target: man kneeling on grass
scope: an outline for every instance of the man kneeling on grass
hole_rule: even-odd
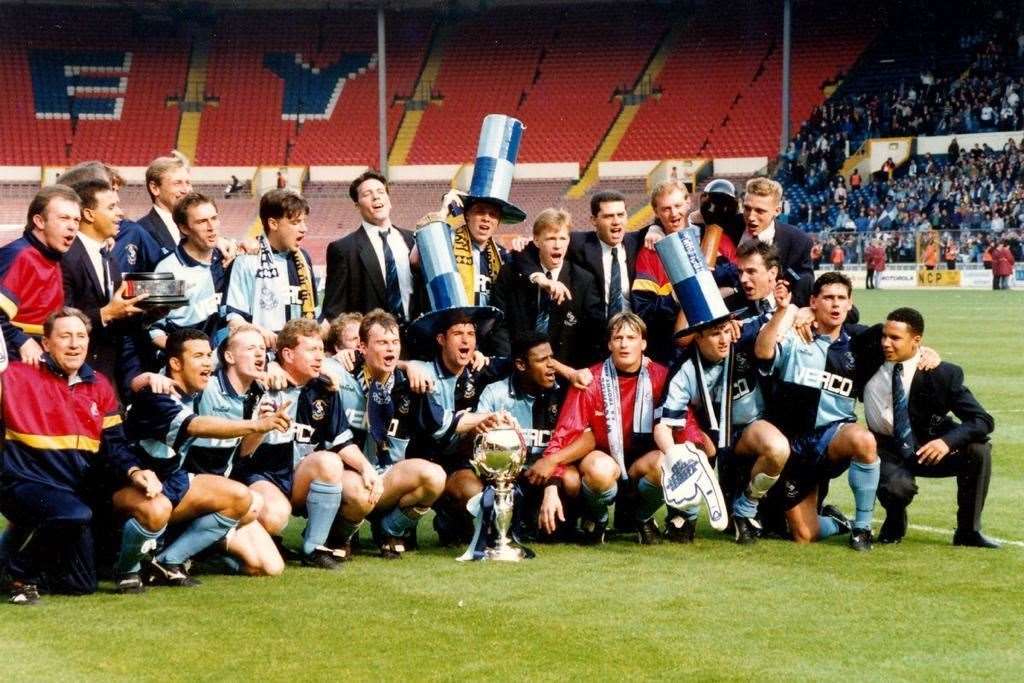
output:
[[[126,434],[133,443],[136,456],[142,467],[143,487],[136,485],[124,488],[113,495],[115,510],[132,516],[124,526],[120,554],[116,566],[119,592],[139,592],[147,584],[190,587],[199,584],[186,572],[186,562],[197,553],[225,538],[251,509],[253,498],[245,487],[223,476],[212,474],[191,474],[181,466],[196,438],[228,439],[289,429],[289,420],[284,410],[264,414],[257,419],[239,420],[215,416],[197,415],[192,407],[210,381],[214,363],[209,338],[200,330],[184,328],[173,331],[166,339],[167,371],[177,393],[169,395],[153,393],[149,388],[136,393],[126,420]],[[155,558],[148,559],[140,577],[140,566],[144,555],[155,546],[167,527],[189,523]],[[133,477],[141,467],[134,467],[128,473]]]
[[[564,465],[576,463],[581,479],[581,543],[603,544],[608,520],[608,507],[615,498],[620,484],[630,486],[637,494],[636,518],[639,542],[654,543],[659,533],[653,516],[663,502],[661,483],[661,461],[664,456],[654,445],[653,434],[656,406],[660,405],[667,377],[667,368],[644,357],[646,346],[646,324],[634,313],[625,312],[614,315],[609,322],[609,359],[590,368],[594,380],[586,389],[570,388],[545,454],[527,472],[527,478],[536,485],[544,484],[553,477],[558,477]]]

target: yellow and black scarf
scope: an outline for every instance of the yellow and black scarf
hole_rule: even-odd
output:
[[[453,250],[456,264],[463,287],[468,301],[473,304],[477,303],[473,255],[473,244],[468,227],[464,226],[453,230]],[[499,248],[492,237],[487,242],[484,248],[490,269],[490,277],[492,285],[495,280],[502,264]]]

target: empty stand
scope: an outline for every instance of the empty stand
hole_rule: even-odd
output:
[[[219,98],[219,105],[205,109],[198,142],[197,161],[207,165],[226,165],[241,162],[274,165],[286,162],[304,165],[363,164],[378,165],[377,132],[376,13],[362,10],[315,12],[227,12],[219,18],[208,66],[207,94]],[[422,63],[429,40],[433,17],[427,12],[401,12],[388,16],[388,102],[397,94],[411,90]],[[394,139],[403,110],[400,104],[390,106],[388,140]]]
[[[0,165],[63,165],[69,161],[100,157],[120,165],[142,165],[173,147],[179,118],[177,109],[165,107],[165,99],[183,88],[189,45],[164,26],[154,27],[126,21],[123,12],[113,9],[59,8],[64,28],[56,31],[52,9],[5,5],[0,6],[0,93]]]

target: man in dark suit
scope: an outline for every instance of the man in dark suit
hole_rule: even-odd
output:
[[[348,194],[359,210],[362,221],[360,227],[348,235],[331,243],[327,249],[326,278],[322,317],[329,320],[343,313],[366,313],[378,307],[395,316],[403,331],[420,310],[414,294],[414,277],[410,264],[410,254],[414,245],[413,232],[392,226],[390,217],[391,205],[387,178],[372,169],[352,180]]]
[[[544,279],[561,282],[574,296],[559,304],[526,277],[513,262],[506,262],[502,267],[491,293],[490,305],[504,311],[504,318],[488,336],[488,349],[495,356],[510,357],[517,339],[528,333],[541,332],[549,336],[554,356],[556,371],[570,381],[574,381],[575,367],[586,368],[600,360],[605,311],[592,275],[566,258],[570,239],[570,215],[563,210],[550,208],[540,213],[533,226],[533,243],[525,247],[540,264]]]
[[[981,534],[981,517],[988,489],[991,467],[991,445],[987,438],[994,428],[994,421],[963,383],[963,370],[958,366],[943,361],[931,371],[920,371],[917,366],[924,326],[923,316],[913,308],[899,308],[890,313],[881,329],[875,328],[865,335],[865,357],[873,360],[864,364],[863,399],[867,424],[876,437],[881,464],[878,498],[888,514],[878,536],[881,543],[898,543],[907,531],[907,509],[917,492],[915,477],[957,477],[957,526],[953,539],[953,545],[994,548],[1000,545]]]
[[[627,232],[628,214],[624,195],[616,191],[600,191],[591,196],[590,203],[592,231],[571,231],[568,255],[569,261],[590,273],[594,280],[599,297],[605,309],[603,325],[617,312],[631,309],[631,288],[636,276],[637,254],[644,245],[646,230]],[[557,304],[576,294],[561,284],[544,278],[535,253],[529,249],[515,255],[515,262],[528,279],[550,293]],[[618,287],[612,277],[613,273],[618,274]]]
[[[82,217],[77,237],[62,260],[62,271],[65,305],[79,309],[88,317],[92,327],[88,359],[89,365],[113,381],[126,379],[124,373],[137,366],[132,363],[123,361],[123,337],[141,332],[138,315],[144,311],[135,305],[144,297],[125,298],[121,272],[116,260],[111,255],[109,245],[123,216],[117,193],[106,180],[94,178],[77,183],[72,187],[82,200]]]
[[[762,177],[754,177],[747,182],[742,202],[743,213],[738,225],[729,226],[726,231],[738,246],[755,239],[774,245],[780,260],[779,279],[789,282],[795,305],[808,306],[814,275],[810,254],[812,242],[810,237],[796,227],[776,221],[782,206],[782,186],[776,181]]]
[[[187,160],[177,152],[171,155],[159,157],[153,160],[146,171],[146,186],[153,203],[151,211],[137,221],[167,253],[174,251],[181,239],[180,231],[174,222],[172,214],[176,202],[192,190]]]

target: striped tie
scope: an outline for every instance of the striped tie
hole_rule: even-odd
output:
[[[535,330],[538,332],[547,333],[549,329],[551,298],[545,291],[541,290],[539,294],[538,311],[535,323]],[[551,271],[547,270],[544,274],[545,278],[551,280]]]
[[[618,257],[618,247],[612,247],[610,252],[611,258],[610,279],[608,291],[608,306],[607,317],[609,318],[623,310],[624,300],[621,283],[621,268]]]
[[[893,436],[903,460],[913,460],[916,454],[916,441],[911,427],[908,398],[903,385],[903,363],[896,363],[893,368],[892,383],[893,417]]]
[[[404,311],[396,264],[393,253],[389,245],[388,240],[390,229],[379,232],[382,241],[386,275],[385,282],[388,307],[393,314],[401,321],[405,319]]]

